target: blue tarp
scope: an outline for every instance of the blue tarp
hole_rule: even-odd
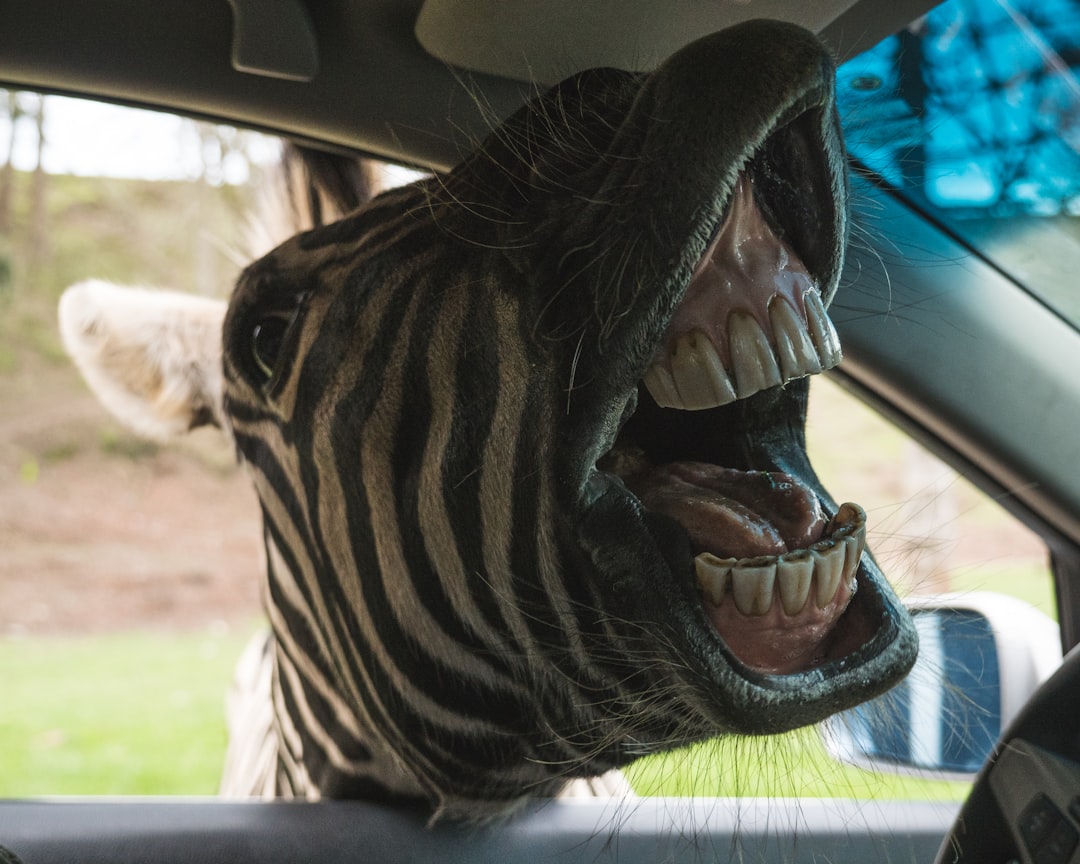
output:
[[[980,217],[1080,215],[1080,3],[1075,0],[950,0],[901,32],[840,67],[838,75],[838,94],[850,150],[855,159],[890,183],[957,217]]]

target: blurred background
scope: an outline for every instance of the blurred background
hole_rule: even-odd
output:
[[[231,450],[214,430],[202,430],[171,447],[152,444],[127,433],[98,406],[63,353],[56,328],[55,303],[66,285],[90,277],[225,297],[238,271],[253,255],[245,236],[275,175],[281,142],[258,134],[184,119],[58,97],[0,91],[0,796],[55,794],[214,794],[225,748],[224,699],[236,657],[261,624],[259,519],[255,497]],[[872,549],[903,592],[998,590],[1016,594],[1054,616],[1044,548],[1035,536],[921,447],[823,378],[814,382],[809,433],[813,460],[838,499],[859,501],[869,514]],[[879,794],[926,796],[925,787],[828,763],[812,734],[789,740],[733,741],[645,763],[632,776],[640,792],[670,794]],[[701,770],[718,759],[745,763],[740,770]],[[946,798],[964,794],[959,784],[941,784]]]

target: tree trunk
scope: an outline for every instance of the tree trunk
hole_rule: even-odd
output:
[[[6,104],[6,111],[10,124],[10,131],[4,154],[3,164],[0,168],[0,236],[9,236],[13,226],[13,203],[14,173],[13,156],[14,150],[16,125],[20,116],[20,111],[15,92],[6,90],[4,97]]]
[[[47,177],[43,165],[43,154],[46,141],[44,129],[45,117],[45,96],[38,99],[35,115],[35,123],[37,134],[37,152],[31,187],[30,227],[31,232],[29,246],[32,266],[36,275],[39,266],[47,257],[49,243],[47,213]]]

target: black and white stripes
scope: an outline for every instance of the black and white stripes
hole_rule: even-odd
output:
[[[914,646],[875,567],[858,564],[859,595],[850,612],[837,608],[851,662],[820,635],[808,650],[811,661],[783,675],[745,665],[706,612],[695,582],[689,529],[671,516],[647,511],[622,478],[599,467],[613,449],[634,464],[691,462],[710,476],[796,475],[804,497],[833,506],[806,463],[801,432],[806,392],[798,381],[697,413],[661,408],[637,385],[664,346],[666,329],[719,229],[736,182],[776,224],[762,233],[794,238],[815,303],[835,288],[844,239],[842,147],[836,139],[829,60],[812,37],[792,27],[759,23],[697,43],[652,76],[585,73],[522,110],[456,171],[388,193],[334,224],[299,235],[250,267],[241,278],[224,324],[225,415],[263,508],[268,566],[267,604],[274,636],[260,667],[274,710],[253,719],[251,740],[239,745],[226,788],[311,798],[355,796],[424,800],[438,814],[478,819],[503,811],[524,796],[555,793],[568,778],[596,776],[637,756],[730,730],[770,732],[806,723],[882,689],[909,665]],[[715,87],[745,85],[745,69],[726,66],[749,42],[774,66],[736,122],[715,113]],[[730,556],[741,556],[749,521],[740,515]],[[704,509],[721,507],[718,493],[707,492]],[[713,81],[714,88],[685,86],[697,76]]]

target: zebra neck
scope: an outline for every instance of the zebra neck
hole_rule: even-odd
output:
[[[375,799],[383,801],[425,799],[423,791],[369,729],[337,698],[322,691],[319,675],[302,677],[296,660],[275,640],[271,688],[276,742],[275,796],[288,798]]]
[[[336,667],[343,660],[331,652],[326,628],[316,628],[309,589],[297,577],[268,531],[266,537],[268,572],[267,610],[273,633],[272,650],[268,651],[266,668],[272,704],[272,727],[268,732],[276,739],[273,793],[280,797],[308,799],[337,798],[420,799],[426,797],[420,786],[377,733],[360,695],[347,693],[339,682],[351,679],[338,673]]]

